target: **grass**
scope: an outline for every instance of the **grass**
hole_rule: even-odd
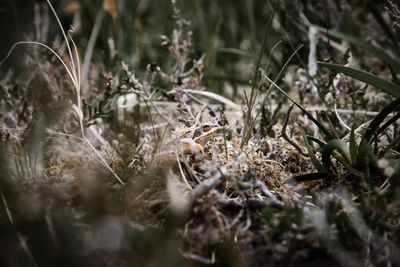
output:
[[[0,194],[0,227],[4,248],[0,252],[0,266],[205,266],[306,266],[310,264],[389,266],[399,266],[399,188],[400,166],[398,58],[395,41],[399,23],[395,3],[338,5],[335,1],[326,1],[323,13],[318,6],[301,6],[281,1],[226,3],[212,2],[196,3],[192,9],[190,1],[141,1],[136,5],[110,0],[99,6],[85,1],[72,2],[74,13],[63,13],[62,4],[53,6],[48,0],[37,5],[37,32],[52,19],[56,20],[59,31],[33,41],[16,42],[5,55],[0,65]],[[14,67],[10,63],[21,45],[28,47],[27,60]],[[73,21],[76,31],[64,31],[65,21]],[[319,30],[319,38],[307,36],[311,26]]]

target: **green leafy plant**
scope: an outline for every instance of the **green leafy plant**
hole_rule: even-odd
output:
[[[400,112],[398,112],[391,117],[391,114],[400,108],[400,98],[393,101],[379,112],[369,124],[358,143],[356,141],[354,125],[351,131],[348,143],[340,139],[332,139],[327,142],[326,143],[315,138],[306,136],[303,129],[303,135],[307,149],[309,153],[311,161],[318,172],[294,177],[295,181],[303,181],[324,178],[333,173],[331,169],[332,165],[331,157],[335,158],[344,166],[346,170],[361,178],[365,178],[368,176],[370,164],[376,160],[377,156],[377,152],[375,148],[377,146],[378,138],[388,127],[395,123],[400,117]],[[309,141],[309,139],[321,145],[321,160],[318,160]],[[392,142],[387,145],[389,147],[393,147],[400,141],[396,137]],[[386,148],[384,153],[388,152]]]
[[[362,136],[361,140],[357,145],[355,136],[354,127],[351,131],[349,143],[344,142],[336,136],[334,129],[329,129],[321,123],[318,119],[313,117],[310,113],[294,100],[274,82],[267,77],[266,78],[272,84],[292,102],[325,134],[328,141],[324,142],[315,138],[306,136],[303,129],[303,137],[311,160],[317,172],[293,177],[297,181],[302,181],[319,179],[324,178],[332,174],[332,164],[331,157],[336,158],[348,171],[357,176],[364,178],[367,174],[369,164],[374,161],[376,151],[374,151],[374,141],[376,142],[379,135],[400,117],[400,113],[395,114],[393,117],[389,118],[390,114],[398,109],[400,105],[400,88],[399,86],[367,72],[335,64],[323,63],[319,62],[321,66],[327,67],[334,71],[343,73],[373,86],[381,90],[386,93],[399,98],[388,105],[370,122],[367,128]],[[321,147],[321,160],[318,159],[313,148],[308,140],[318,143]],[[392,147],[400,141],[397,137],[387,147]],[[382,127],[381,125],[386,120]]]

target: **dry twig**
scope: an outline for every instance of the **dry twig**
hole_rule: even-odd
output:
[[[280,137],[281,137],[294,147],[298,152],[304,156],[308,157],[309,156],[308,153],[303,152],[299,145],[289,138],[289,137],[286,132],[287,125],[289,120],[290,114],[294,106],[294,104],[291,104],[288,109],[284,123],[284,124],[281,131]]]

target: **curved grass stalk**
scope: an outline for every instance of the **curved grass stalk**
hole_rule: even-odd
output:
[[[265,76],[265,79],[268,81],[277,89],[284,95],[295,105],[312,121],[316,124],[316,125],[326,136],[329,140],[334,139],[335,139],[335,136],[325,127],[316,119],[306,110],[298,103],[292,98],[278,85],[267,76]]]
[[[345,128],[349,131],[351,131],[351,128],[343,121],[338,112],[336,103],[335,102],[334,107],[335,114],[339,121],[342,125]]]
[[[81,90],[81,69],[79,57],[78,51],[75,43],[72,37],[72,33],[74,32],[74,29],[71,25],[71,29],[68,31],[68,35],[70,39],[73,46],[76,63],[77,64],[76,79],[78,83],[79,93]],[[74,62],[74,61],[71,57],[71,61]]]
[[[9,51],[5,58],[0,62],[0,66],[8,59],[16,47],[20,45],[28,44],[38,45],[44,47],[50,51],[60,62],[66,70],[68,75],[74,84],[74,87],[76,87],[74,76],[73,74],[67,66],[66,64],[57,52],[47,45],[40,42],[32,41],[19,41],[12,46]]]
[[[75,43],[72,38],[71,33],[73,32],[73,28],[68,31],[68,35],[71,41],[74,53],[72,53],[71,47],[68,40],[67,35],[64,30],[57,14],[54,9],[49,0],[46,0],[52,11],[56,19],[65,40],[71,62],[71,69],[70,73],[73,72],[73,78],[71,74],[70,77],[74,85],[76,90],[77,104],[77,108],[74,103],[73,108],[77,114],[80,127],[81,131],[82,138],[89,146],[95,153],[100,160],[106,168],[110,171],[120,184],[125,185],[125,184],[113,170],[93,145],[86,137],[84,129],[83,120],[83,115],[81,103],[81,83],[80,64],[78,51]],[[64,67],[68,70],[64,62]]]
[[[272,48],[270,52],[267,60],[267,64],[264,69],[264,70],[266,73],[270,65],[271,59],[272,61],[272,56],[275,51],[278,47],[278,46],[282,44],[284,42],[281,40],[279,40]]]
[[[81,80],[80,67],[79,54],[75,43],[72,38],[71,34],[74,30],[72,27],[67,34],[63,28],[60,20],[55,10],[50,1],[51,0],[46,0],[53,14],[62,33],[68,51],[68,55],[70,60],[70,67],[67,66],[67,64],[56,51],[47,45],[40,42],[32,41],[21,41],[14,44],[9,51],[6,57],[0,62],[0,67],[6,59],[10,56],[13,51],[18,45],[27,44],[31,44],[38,45],[44,47],[52,53],[61,62],[74,86],[76,94],[76,99],[77,103],[72,105],[72,109],[74,110],[77,115],[83,142],[86,142],[107,169],[110,171],[120,184],[126,185],[112,169],[106,161],[100,154],[90,141],[86,138],[84,126],[83,121],[83,114],[81,100]],[[69,41],[70,40],[72,44],[72,49]]]
[[[184,89],[181,90],[185,92],[185,93],[202,95],[203,96],[210,98],[211,98],[230,107],[236,110],[240,111],[242,110],[241,106],[235,103],[229,99],[225,97],[218,94],[214,93],[210,91],[202,90]]]
[[[46,0],[54,16],[61,31],[63,35],[64,39],[66,43],[67,48],[71,62],[72,66],[72,70],[75,74],[76,76],[76,72],[80,70],[75,68],[75,64],[73,56],[70,45],[69,44],[67,36],[64,30],[60,20],[55,10],[50,1],[51,0]],[[74,51],[77,53],[77,50]],[[79,62],[79,58],[77,61]],[[76,47],[75,48],[76,50]]]

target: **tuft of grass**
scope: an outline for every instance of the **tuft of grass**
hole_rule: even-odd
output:
[[[244,126],[242,131],[241,148],[246,144],[247,144],[251,137],[252,136],[253,128],[255,125],[256,118],[253,114],[254,107],[256,103],[258,92],[259,87],[261,79],[260,73],[261,61],[265,51],[267,43],[266,44],[267,37],[274,17],[274,13],[269,19],[265,29],[260,51],[258,57],[255,70],[254,71],[254,76],[252,81],[252,85],[249,98],[245,92],[244,98],[245,96],[246,109],[244,117]]]
[[[10,49],[8,53],[4,59],[0,63],[0,67],[6,59],[11,55],[13,51],[17,46],[24,45],[37,45],[41,46],[45,48],[52,53],[63,66],[67,73],[74,87],[76,96],[76,103],[72,105],[72,109],[75,113],[79,124],[82,138],[85,142],[92,150],[100,160],[105,167],[109,170],[120,184],[125,185],[125,184],[109,165],[104,158],[87,138],[85,132],[85,127],[83,121],[84,119],[82,106],[81,85],[81,69],[78,51],[75,43],[72,37],[72,34],[75,30],[72,28],[66,33],[56,12],[50,1],[51,0],[46,0],[56,20],[64,39],[67,49],[70,62],[65,62],[57,52],[53,49],[47,45],[40,42],[32,41],[21,41],[14,44]]]

